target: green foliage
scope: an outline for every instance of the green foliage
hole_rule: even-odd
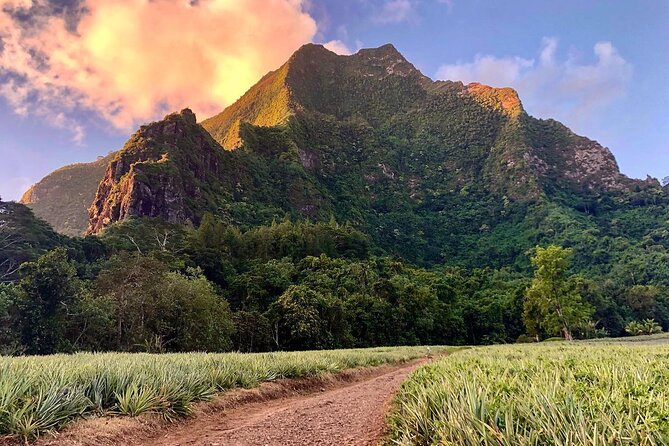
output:
[[[18,279],[18,268],[22,263],[34,260],[40,255],[53,248],[65,242],[64,238],[55,233],[45,222],[36,218],[30,209],[21,204],[10,202],[4,202],[0,200],[0,283],[13,282]]]
[[[158,413],[170,420],[190,414],[193,403],[210,399],[216,392],[237,387],[251,387],[265,381],[283,378],[295,378],[335,372],[349,368],[407,361],[424,355],[424,347],[408,348],[288,353],[254,354],[210,354],[202,353],[153,355],[147,354],[85,354],[14,358],[0,357],[0,437],[11,436],[28,440],[61,427],[66,423],[81,417],[96,413],[118,414],[134,416],[149,412]],[[448,348],[434,348],[437,353]]]
[[[566,276],[569,266],[569,259],[572,254],[571,250],[555,246],[550,246],[546,248],[537,247],[534,255],[531,259],[535,272],[531,285],[527,290],[524,306],[524,318],[526,327],[531,334],[539,334],[540,329],[552,335],[562,333],[566,340],[573,340],[573,332],[576,327],[589,321],[594,311],[593,307],[584,302],[578,288],[575,278]]]
[[[235,351],[245,352],[266,351],[270,350],[274,342],[272,336],[273,327],[268,319],[262,314],[256,311],[238,311],[233,314],[234,329],[233,346]]]
[[[332,347],[334,342],[332,328],[337,325],[338,312],[331,299],[303,285],[292,285],[270,306],[269,313],[274,318],[277,329],[275,342],[280,346],[295,349],[318,349]]]
[[[10,355],[22,352],[24,348],[19,337],[16,332],[18,322],[17,305],[23,296],[19,287],[11,284],[0,284],[0,355]]]
[[[646,319],[640,322],[638,321],[632,321],[628,323],[625,327],[625,331],[630,334],[634,336],[643,335],[650,335],[660,333],[662,332],[662,328],[655,320],[651,319]]]
[[[541,316],[540,307],[525,305],[525,291],[530,283],[525,270],[443,267],[428,269],[412,266],[399,258],[375,257],[371,239],[347,224],[287,220],[245,230],[206,213],[198,229],[167,223],[160,219],[131,219],[107,229],[101,237],[64,240],[74,273],[65,277],[78,290],[66,310],[57,314],[56,320],[61,320],[57,351],[82,350],[170,351],[238,349],[244,351],[416,344],[420,343],[485,344],[516,341],[522,333],[550,337],[560,329]],[[588,338],[623,334],[625,321],[653,318],[661,325],[669,328],[669,303],[663,283],[638,285],[611,277],[604,280],[575,276],[563,283],[570,296],[579,296],[583,308],[595,310],[591,318],[576,320],[571,328],[575,337]],[[15,288],[2,306],[3,352],[15,354],[26,350],[21,334],[35,329],[20,314],[16,296],[23,296],[22,288]],[[309,296],[317,296],[309,306],[300,309],[315,317],[307,328],[314,329],[309,336],[300,336],[300,320],[275,304],[292,287],[299,287]],[[573,270],[584,268],[574,247]],[[526,327],[522,319],[525,306],[525,323],[532,318],[535,325]]]
[[[19,270],[20,279],[19,284],[23,296],[17,302],[18,311],[21,327],[21,341],[26,348],[26,352],[32,354],[46,354],[62,351],[67,351],[70,347],[65,334],[71,318],[70,312],[82,290],[82,286],[76,277],[76,269],[74,265],[68,258],[66,250],[62,248],[56,248],[33,262],[24,263]]]
[[[210,282],[197,270],[188,270],[186,274],[170,272],[166,265],[151,257],[128,254],[112,258],[100,273],[95,288],[99,296],[98,307],[107,306],[111,314],[102,324],[102,328],[106,341],[104,349],[132,350],[149,349],[152,344],[162,346],[171,351],[190,351],[194,350],[223,351],[231,347],[230,337],[233,331],[232,317],[227,302],[218,295]]]
[[[607,444],[626,445],[651,445],[666,444],[669,439],[669,426],[665,414],[665,403],[669,397],[669,385],[663,378],[667,373],[667,356],[669,349],[665,346],[603,346],[564,343],[557,345],[494,346],[465,351],[419,369],[401,386],[391,418],[391,438],[388,444],[403,445],[430,445],[435,444],[497,446],[581,445],[590,446]]]
[[[232,318],[227,302],[216,293],[211,283],[202,275],[200,270],[189,270],[186,275],[173,272],[164,275],[161,292],[170,302],[170,319],[164,338],[169,349],[175,351],[190,351],[203,350],[217,352],[229,350],[232,346],[230,338],[234,329]],[[156,333],[159,337],[162,333]]]

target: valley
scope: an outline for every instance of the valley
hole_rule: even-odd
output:
[[[611,150],[553,120],[529,115],[517,90],[428,78],[390,43],[342,56],[319,44],[307,43],[223,110],[204,120],[187,107],[137,128],[123,146],[92,163],[64,166],[29,188],[20,202],[0,202],[0,442],[46,445],[142,444],[159,446],[244,444],[543,445],[669,445],[666,334],[669,329],[669,186],[653,178],[635,179],[622,174]]]

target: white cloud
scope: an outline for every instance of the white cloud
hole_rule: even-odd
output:
[[[398,23],[414,19],[416,14],[414,3],[410,0],[386,0],[381,8],[374,17],[374,20],[379,23]]]
[[[340,55],[348,55],[353,54],[354,51],[349,48],[343,41],[339,40],[332,40],[328,42],[323,44],[324,47],[333,52]]]
[[[528,112],[544,117],[551,117],[572,122],[587,119],[592,112],[606,106],[623,96],[632,77],[633,66],[623,58],[611,42],[604,41],[596,43],[593,48],[594,61],[584,62],[574,55],[569,55],[561,61],[557,56],[558,42],[557,38],[543,38],[537,59],[528,59],[516,56],[500,57],[489,55],[476,55],[473,62],[467,62],[442,65],[436,75],[438,79],[460,80],[466,83],[479,82],[499,87],[509,86],[518,90]]]
[[[469,63],[461,63],[450,65],[444,65],[440,67],[437,73],[437,78],[441,79],[460,80],[466,83],[473,82],[478,82],[500,86],[504,86],[515,85],[528,69],[534,68],[534,60],[517,57],[506,57],[498,58],[494,56],[486,55],[476,55],[474,61]]]
[[[235,100],[263,75],[283,63],[299,46],[312,40],[318,30],[315,21],[303,10],[303,0],[200,0],[196,2],[169,0],[84,0],[79,18],[53,14],[45,0],[0,0],[0,94],[18,114],[40,116],[53,126],[71,129],[75,139],[83,139],[83,128],[72,119],[73,111],[90,109],[117,128],[128,130],[139,122],[157,118],[170,111],[190,105],[201,117],[216,113]]]

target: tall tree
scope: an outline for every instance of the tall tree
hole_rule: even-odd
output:
[[[568,272],[572,250],[553,245],[544,248],[537,247],[535,253],[531,258],[532,265],[535,269],[534,276],[530,285],[525,294],[524,311],[524,320],[528,330],[536,330],[537,325],[553,335],[560,331],[566,340],[573,340],[573,330],[580,325],[589,321],[594,311],[593,307],[584,301],[579,293],[575,277],[568,276]]]
[[[81,291],[81,285],[76,275],[76,268],[69,260],[65,248],[59,247],[42,256],[35,262],[28,262],[23,264],[19,271],[20,278],[19,285],[25,295],[18,303],[19,314],[22,330],[22,341],[26,348],[27,353],[36,354],[47,354],[69,349],[68,342],[65,336],[70,312],[74,306]]]

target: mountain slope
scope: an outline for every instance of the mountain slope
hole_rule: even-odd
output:
[[[95,196],[95,191],[103,176],[107,166],[114,154],[110,154],[90,163],[79,163],[63,167],[46,176],[24,193],[20,201],[32,209],[36,216],[48,222],[57,232],[71,236],[79,236],[84,233],[88,225],[88,209]]]
[[[446,81],[432,81],[415,68],[391,45],[364,50],[350,56],[339,56],[318,45],[309,44],[297,51],[282,67],[264,77],[234,104],[198,125],[189,109],[139,129],[110,163],[91,208],[89,233],[98,233],[114,222],[137,216],[160,217],[174,223],[197,224],[206,211],[224,221],[245,228],[283,218],[323,220],[333,218],[350,223],[370,235],[378,253],[393,253],[413,262],[500,266],[519,261],[531,245],[552,240],[570,242],[571,231],[578,227],[579,234],[614,234],[615,222],[633,213],[647,212],[647,205],[661,206],[648,215],[648,231],[658,224],[667,195],[656,180],[636,181],[622,175],[611,152],[594,141],[575,134],[557,121],[535,119],[526,113],[515,90]]]
[[[301,48],[278,70],[267,75],[238,101],[218,115],[201,123],[220,144],[229,149],[239,146],[238,129],[240,121],[262,126],[285,124],[289,119],[330,117],[340,121],[357,121],[401,138],[421,143],[431,138],[436,138],[441,152],[449,158],[461,179],[467,176],[469,180],[481,176],[492,176],[490,183],[500,187],[500,180],[513,185],[511,195],[524,196],[538,194],[536,180],[562,181],[581,189],[619,189],[630,184],[620,173],[611,153],[597,143],[575,135],[557,122],[536,120],[526,114],[516,92],[508,88],[498,89],[476,84],[464,85],[458,82],[433,82],[414,67],[391,45],[363,50],[351,56],[339,56],[318,45],[309,44]]]

